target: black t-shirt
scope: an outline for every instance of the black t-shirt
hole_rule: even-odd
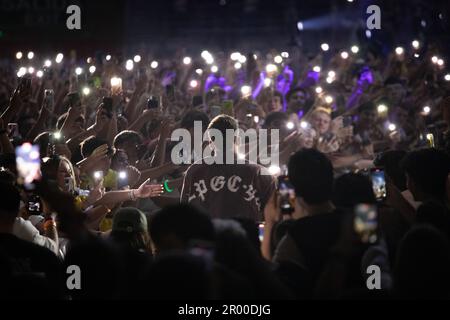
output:
[[[22,240],[11,234],[0,233],[0,252],[2,259],[7,265],[8,274],[1,275],[5,282],[6,286],[2,286],[0,295],[5,295],[10,298],[58,298],[62,297],[63,288],[64,282],[62,270],[62,265],[54,253],[47,249],[27,241]],[[39,293],[34,291],[39,289]]]

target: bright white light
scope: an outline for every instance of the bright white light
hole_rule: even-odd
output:
[[[53,133],[53,137],[57,140],[61,139],[62,135],[61,136],[61,132],[57,131]]]
[[[382,104],[381,104],[377,106],[377,109],[378,113],[384,113],[388,111],[388,107],[386,105]]]
[[[94,172],[94,178],[97,179],[101,179],[102,175],[102,172],[101,171],[98,171]]]
[[[327,77],[326,80],[327,83],[331,84],[334,80],[335,79],[331,77]]]
[[[110,57],[112,56],[108,54],[109,55],[106,55],[105,59],[107,60],[105,61],[110,61],[112,57]]]
[[[91,91],[89,87],[84,87],[82,91],[85,96],[89,95]]]
[[[88,64],[92,63],[92,58],[90,57],[88,57],[86,61],[87,61]]]
[[[283,62],[283,58],[282,57],[278,55],[278,57],[277,55],[274,59],[274,62],[279,64]]]
[[[35,70],[33,67],[29,67],[28,69],[28,73],[33,74]]]
[[[428,114],[431,112],[431,108],[428,106],[424,106],[423,109],[423,113],[427,115]]]
[[[183,60],[183,64],[187,65],[191,64],[192,60],[190,57],[184,57]]]
[[[319,94],[323,92],[323,89],[319,86],[320,87],[316,87],[315,90],[316,93]]]
[[[130,59],[126,61],[126,66],[125,66],[128,71],[129,71],[133,70],[134,66],[133,60]]]
[[[247,60],[247,58],[243,55],[241,55],[238,60],[241,64],[245,63]]]
[[[238,52],[233,52],[230,56],[230,57],[232,61],[236,61],[240,59],[239,58],[241,57],[241,54]]]
[[[234,65],[234,68],[237,69],[241,69],[242,65],[240,62],[236,62]]]
[[[81,75],[83,71],[84,70],[80,67],[77,67],[75,70],[76,75]]]
[[[391,122],[388,126],[389,131],[395,131],[396,129],[396,125],[392,123]]]
[[[346,0],[351,3],[354,1],[352,0]]]
[[[29,60],[33,59],[34,58],[34,54],[31,50],[30,52],[28,52],[27,56]]]
[[[193,88],[197,88],[198,86],[198,81],[196,80],[191,80],[190,83],[190,87]]]
[[[291,121],[290,121],[286,123],[286,127],[289,131],[290,130],[294,129],[294,123]]]
[[[282,52],[281,55],[283,58],[289,58],[289,53],[287,52]]]
[[[412,42],[412,46],[414,49],[418,49],[420,46],[420,44],[418,40],[413,40]]]
[[[343,59],[347,59],[349,55],[348,52],[344,51],[342,52],[341,53],[341,58]]]
[[[52,64],[51,60],[47,60],[44,62],[44,66],[46,67],[50,67]]]
[[[58,53],[56,57],[55,62],[58,63],[58,64],[62,62],[63,58],[64,57],[62,53]]]
[[[440,66],[444,65],[444,60],[442,59],[438,59],[437,64]]]
[[[351,47],[352,54],[353,53],[355,54],[359,52],[359,47],[355,45]]]
[[[433,56],[431,59],[432,63],[436,64],[438,62],[439,58],[437,56]]]
[[[365,34],[367,38],[371,38],[372,34],[370,30],[366,30],[365,33]]]
[[[255,115],[253,118],[253,119],[255,123],[259,123],[259,116]]]
[[[331,96],[327,96],[325,97],[325,101],[327,104],[331,104],[333,101],[333,97]]]
[[[268,64],[266,67],[266,71],[269,73],[277,72],[278,69],[276,65],[272,64]]]
[[[38,70],[36,74],[36,75],[38,78],[42,78],[43,76],[43,71],[42,70]]]
[[[450,81],[450,74],[446,74],[444,77],[445,81]]]
[[[419,58],[421,56],[417,53],[415,53],[414,56],[415,58]]]
[[[94,66],[90,66],[89,69],[89,71],[91,74],[95,72],[96,71],[96,67]]]
[[[322,45],[321,43],[321,49],[326,52],[327,51],[329,50],[329,45],[327,43],[323,43]]]
[[[328,72],[328,77],[334,78],[336,75],[335,71],[332,70]]]
[[[21,67],[17,73],[17,74],[18,77],[22,77],[26,74],[27,70],[25,67]]]
[[[302,22],[298,22],[297,25],[298,30],[301,31],[304,29],[304,26]]]
[[[265,78],[264,81],[264,86],[266,87],[270,87],[272,83],[272,80],[269,78]]]
[[[213,64],[214,63],[214,59],[211,57],[210,57],[204,61],[209,65]]]
[[[211,57],[213,56],[206,50],[204,50],[203,52],[202,50],[201,57],[206,60]]]
[[[139,55],[135,55],[133,59],[133,60],[135,63],[139,63],[141,60],[141,56]]]
[[[314,66],[313,69],[314,72],[320,72],[321,70],[320,66]]]
[[[158,66],[158,62],[156,61],[152,61],[150,66],[152,69],[156,69]]]
[[[217,73],[219,69],[217,69],[219,68],[215,65],[211,67],[211,72],[213,73]]]
[[[300,126],[302,129],[307,129],[309,126],[308,122],[304,121],[301,121]]]
[[[255,60],[259,59],[258,58],[256,54],[253,54],[253,59]]]
[[[128,174],[124,171],[120,171],[119,174],[119,178],[122,179],[126,179],[127,175]]]
[[[271,165],[268,169],[268,172],[272,175],[278,175],[281,171],[280,167],[275,165]]]
[[[201,69],[196,69],[196,71],[195,71],[198,75],[202,75],[203,74],[203,70]]]
[[[243,96],[247,96],[251,94],[252,90],[253,89],[249,86],[247,85],[245,85],[241,87],[241,92]]]
[[[246,158],[246,155],[241,153],[237,152],[237,156],[239,160],[240,158],[242,160]]]
[[[402,55],[404,53],[404,49],[401,47],[397,47],[395,50],[396,54],[398,55]]]
[[[122,80],[121,79],[121,78],[116,77],[112,77],[111,80],[111,86],[114,87],[119,86]]]
[[[16,59],[21,59],[23,56],[22,51],[21,53],[20,51],[16,53]]]

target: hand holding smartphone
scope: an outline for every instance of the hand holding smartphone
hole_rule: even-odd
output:
[[[294,188],[290,182],[287,175],[280,175],[278,178],[278,186],[279,202],[280,210],[283,215],[292,215],[295,209],[295,192]]]
[[[385,200],[387,195],[386,188],[386,183],[384,170],[380,168],[372,168],[370,172],[371,182],[372,180],[372,186],[375,197],[377,201],[381,201]]]
[[[360,238],[363,243],[373,243],[377,242],[378,238],[378,228],[377,209],[375,205],[365,204],[359,204],[355,206],[354,215],[354,229],[356,233]]]

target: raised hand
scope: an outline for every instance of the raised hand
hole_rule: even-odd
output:
[[[161,195],[162,194],[164,190],[162,185],[160,184],[147,184],[151,181],[148,179],[137,189],[135,189],[134,195],[138,198],[156,197]]]

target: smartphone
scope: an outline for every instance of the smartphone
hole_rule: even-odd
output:
[[[434,134],[430,133],[427,133],[426,135],[426,139],[428,147],[432,148],[436,147],[435,146]]]
[[[7,130],[8,128],[8,134],[9,138],[11,138],[18,137],[19,135],[18,128],[18,124],[16,123],[8,123]]]
[[[376,200],[378,201],[382,201],[386,199],[387,192],[386,191],[386,187],[385,174],[383,169],[379,168],[372,168],[370,172],[371,182],[372,180],[372,186]]]
[[[27,206],[28,213],[31,215],[41,215],[42,213],[42,209],[40,197],[36,195],[32,194],[30,195],[28,195]]]
[[[373,243],[377,242],[378,238],[377,232],[378,228],[377,209],[375,205],[365,204],[359,204],[355,206],[354,215],[353,226],[356,233],[360,238],[363,243]]]
[[[279,202],[280,210],[283,215],[290,215],[294,212],[295,208],[295,192],[294,188],[290,182],[287,175],[279,175],[278,178],[278,186]]]
[[[350,116],[344,116],[343,119],[343,127],[348,127],[352,125],[353,121],[352,117]]]
[[[222,113],[230,116],[234,116],[234,104],[233,100],[224,100],[223,102]]]
[[[46,89],[44,92],[44,103],[47,109],[51,112],[55,111],[54,110],[54,91],[51,89]]]
[[[195,107],[203,105],[203,96],[199,95],[195,95],[197,96],[193,96],[192,102],[192,106]]]
[[[69,106],[72,107],[80,107],[81,105],[81,100],[80,96],[78,92],[73,92],[68,94]]]
[[[15,148],[16,159],[16,163],[18,175],[18,184],[23,185],[26,190],[34,190],[34,182],[40,180],[41,176],[41,165],[40,154],[38,145],[33,145],[29,143],[25,143]]]
[[[102,102],[102,107],[106,112],[107,116],[110,118],[112,118],[113,112],[113,99],[110,97],[103,97]]]
[[[160,107],[160,98],[156,96],[150,96],[150,97],[147,101],[147,109],[159,109]]]
[[[264,237],[264,224],[262,221],[261,224],[260,222],[258,226],[259,234],[259,238],[260,242],[262,242]]]

